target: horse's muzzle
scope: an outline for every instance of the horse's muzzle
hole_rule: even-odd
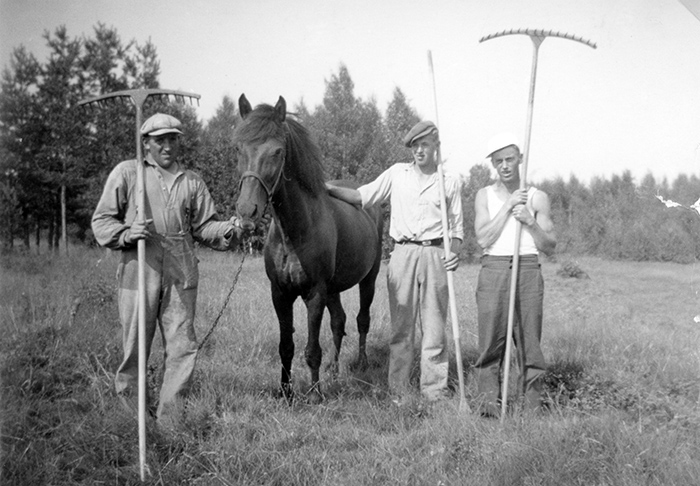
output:
[[[250,232],[254,231],[256,228],[256,223],[252,219],[246,218],[240,220],[240,224],[241,228],[245,231]]]

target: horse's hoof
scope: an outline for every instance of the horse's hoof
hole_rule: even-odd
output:
[[[294,392],[292,386],[288,384],[284,384],[280,386],[278,392],[277,397],[285,399],[290,406],[294,399]]]
[[[369,367],[369,363],[366,355],[362,354],[358,358],[356,365],[357,369],[361,371],[366,371]]]
[[[334,378],[338,376],[339,374],[340,367],[338,362],[334,360],[334,362],[329,363],[326,368],[326,371]]]
[[[319,385],[314,385],[307,394],[307,400],[309,404],[314,405],[318,405],[322,403],[324,399],[323,394],[321,393]]]

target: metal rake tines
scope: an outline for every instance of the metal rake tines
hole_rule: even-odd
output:
[[[584,37],[557,31],[541,29],[531,29],[528,28],[524,29],[516,29],[504,30],[500,32],[482,37],[478,42],[483,42],[495,38],[510,35],[527,35],[533,37],[538,37],[542,38],[547,37],[557,37],[575,41],[596,49],[597,45],[591,41],[583,38]]]

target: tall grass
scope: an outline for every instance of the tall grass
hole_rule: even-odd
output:
[[[368,342],[369,368],[356,369],[357,335],[354,319],[358,298],[354,290],[342,296],[349,317],[339,373],[322,372],[323,404],[314,407],[303,400],[310,377],[303,359],[306,334],[305,311],[301,302],[296,305],[294,379],[297,398],[291,405],[276,396],[279,377],[278,330],[261,259],[248,256],[229,304],[223,307],[241,256],[201,251],[201,278],[197,323],[198,336],[203,339],[221,312],[217,326],[203,347],[186,412],[175,433],[164,434],[154,423],[148,422],[149,484],[246,485],[395,485],[691,485],[700,477],[699,367],[697,310],[698,269],[693,265],[623,263],[588,258],[577,261],[591,279],[578,279],[556,274],[560,263],[543,263],[546,284],[543,346],[549,367],[546,378],[549,413],[529,418],[514,412],[503,424],[458,411],[458,398],[434,405],[425,403],[417,393],[400,409],[389,401],[386,384],[389,322],[384,270],[380,275]],[[86,248],[67,259],[24,256],[3,257],[0,287],[0,366],[2,382],[2,484],[138,484],[138,442],[135,418],[121,411],[112,388],[113,373],[120,359],[120,335],[115,298],[116,256]],[[477,354],[474,291],[478,265],[462,265],[455,274],[465,370],[469,372]],[[158,338],[149,365],[151,390],[158,386],[162,354]],[[325,366],[333,346],[326,316],[322,337]],[[473,406],[474,386],[468,374],[466,395]]]

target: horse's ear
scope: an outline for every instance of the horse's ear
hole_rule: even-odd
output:
[[[276,105],[275,106],[275,111],[280,122],[284,122],[286,118],[286,103],[285,99],[281,96],[280,96]]]
[[[246,118],[248,114],[252,111],[252,107],[251,105],[245,96],[245,94],[242,94],[239,98],[238,102],[239,106],[239,110],[240,116],[244,119]]]

